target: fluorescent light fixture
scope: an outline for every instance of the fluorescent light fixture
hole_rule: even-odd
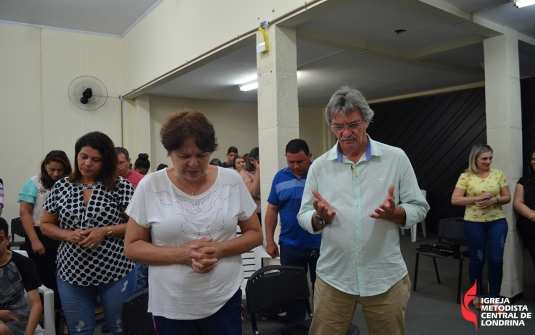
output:
[[[239,85],[240,90],[242,91],[246,91],[253,90],[258,88],[258,81],[256,80],[252,80],[254,81],[247,82]]]
[[[513,0],[514,3],[516,7],[520,8],[532,5],[535,5],[535,0]]]

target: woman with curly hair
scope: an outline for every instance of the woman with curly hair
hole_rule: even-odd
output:
[[[122,334],[121,310],[123,301],[133,295],[136,285],[136,275],[133,262],[125,258],[124,250],[124,238],[127,218],[124,213],[134,191],[132,184],[125,179],[117,176],[118,159],[113,142],[108,136],[100,132],[91,132],[78,139],[75,146],[75,162],[74,171],[69,177],[59,180],[54,186],[45,202],[41,228],[44,234],[60,242],[57,260],[58,269],[57,274],[58,289],[70,334],[92,335],[95,327],[95,309],[98,295],[103,306],[106,325],[113,335]]]

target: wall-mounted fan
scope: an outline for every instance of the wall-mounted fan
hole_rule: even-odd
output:
[[[73,80],[69,86],[68,93],[70,100],[75,106],[83,110],[92,111],[101,107],[106,103],[108,96],[108,92],[105,85],[97,78],[90,76],[80,76]]]

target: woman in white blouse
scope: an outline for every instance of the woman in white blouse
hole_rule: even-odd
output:
[[[125,241],[125,252],[129,259],[149,264],[149,310],[153,316],[158,335],[185,334],[241,334],[243,325],[241,284],[243,280],[241,254],[254,248],[262,242],[261,228],[255,212],[256,207],[241,177],[232,170],[209,165],[211,154],[217,147],[214,128],[203,114],[194,110],[184,110],[171,115],[161,130],[161,141],[173,163],[171,167],[146,176],[140,183],[127,210],[129,219]],[[238,225],[243,233],[238,237],[236,231]],[[149,243],[149,232],[153,238]]]

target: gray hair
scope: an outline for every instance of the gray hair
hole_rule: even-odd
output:
[[[340,114],[347,116],[354,112],[354,110],[358,108],[365,122],[369,124],[372,120],[374,113],[367,103],[363,95],[358,90],[345,86],[333,94],[325,110],[325,117],[329,127],[331,124],[331,119]]]
[[[466,171],[477,175],[478,171],[476,163],[478,157],[482,154],[488,152],[493,152],[492,148],[488,145],[484,144],[477,144],[472,147],[469,157],[469,163],[468,168]]]

